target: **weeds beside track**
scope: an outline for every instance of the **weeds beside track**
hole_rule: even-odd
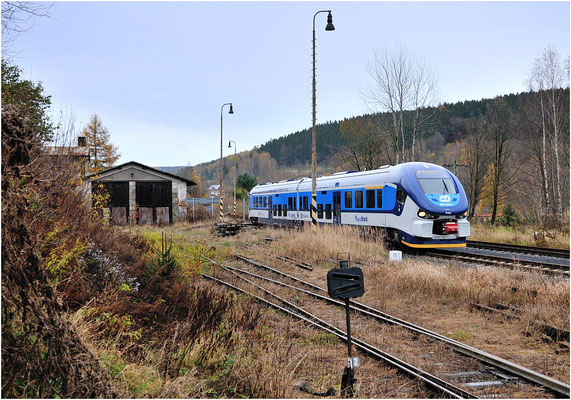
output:
[[[458,352],[469,356],[487,364],[508,372],[514,375],[538,385],[545,387],[559,395],[569,396],[569,386],[563,383],[515,364],[446,337],[409,323],[376,310],[359,303],[353,302],[352,310],[382,322],[388,323],[408,329],[416,334],[428,335],[431,339],[443,342]],[[243,276],[245,275],[293,290],[299,293],[303,293],[314,298],[324,300],[331,304],[341,306],[343,304],[315,292],[324,292],[324,289],[310,283],[301,280],[274,268],[266,266],[253,260],[239,256],[238,259],[256,267],[277,274],[282,278],[287,278],[312,289],[312,291],[305,290],[294,286],[230,266],[226,265],[222,266],[228,271]],[[272,296],[278,296],[273,293]]]

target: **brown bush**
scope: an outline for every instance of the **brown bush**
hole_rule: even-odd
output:
[[[2,111],[2,392],[4,397],[116,397],[119,393],[108,383],[108,378],[93,355],[82,343],[69,323],[63,316],[63,308],[53,287],[49,282],[43,259],[38,255],[41,233],[33,229],[52,211],[52,207],[44,207],[43,195],[47,187],[37,170],[38,166],[39,140],[31,128],[24,113],[11,106],[3,106]]]

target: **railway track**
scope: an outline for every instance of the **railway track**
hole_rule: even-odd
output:
[[[459,398],[478,398],[469,392],[455,385],[426,372],[391,355],[357,338],[353,337],[352,342],[354,346],[365,354],[371,357],[385,362],[410,376],[421,380],[440,397]],[[347,342],[347,333],[342,330],[295,305],[291,302],[267,290],[247,279],[237,275],[245,281],[253,285],[275,299],[279,301],[282,305],[277,304],[237,286],[226,280],[205,274],[203,274],[203,277],[221,284],[235,291],[251,296],[257,300],[270,307],[283,312],[292,317],[301,320],[318,329],[334,335],[343,341]]]
[[[569,397],[569,385],[510,362],[447,337],[374,309],[358,302],[351,302],[351,310],[365,321],[383,322],[382,326],[391,325],[407,331],[415,337],[423,337],[434,346],[446,345],[451,353],[464,355],[470,362],[452,359],[451,365],[446,364],[444,370],[448,372],[439,376],[400,358],[382,351],[373,344],[356,339],[357,347],[366,354],[382,360],[412,376],[421,380],[440,395],[444,395],[455,398],[492,397],[499,396],[493,389],[499,389],[503,397],[506,390],[521,390],[521,386],[530,385],[534,387],[531,391],[541,388],[559,397]],[[328,298],[324,289],[277,269],[238,255],[237,260],[246,267],[239,268],[234,265],[218,265],[223,276],[208,276],[209,279],[216,279],[218,283],[224,284],[236,290],[246,292],[268,305],[287,309],[288,315],[301,319],[318,328],[334,334],[342,340],[346,340],[346,334],[340,329],[309,311],[277,294],[280,289],[313,300],[307,302],[310,309],[317,300],[336,306],[343,306],[344,303]],[[232,279],[240,281],[264,294],[259,296],[237,285]],[[281,304],[268,304],[267,295]],[[462,365],[469,364],[472,368],[459,367],[454,363]],[[429,355],[437,354],[438,350],[431,351],[427,350]],[[461,382],[467,380],[473,380],[479,377],[475,382]],[[474,371],[474,362],[479,365]]]
[[[511,244],[498,243],[479,241],[467,240],[467,246],[472,248],[487,249],[508,252],[530,254],[558,258],[570,258],[570,250],[549,248],[544,248],[532,246],[515,245]]]
[[[570,266],[547,260],[531,260],[521,259],[516,256],[502,256],[495,254],[484,254],[473,252],[466,250],[440,249],[432,249],[425,252],[424,254],[431,257],[455,260],[470,263],[474,263],[490,265],[506,268],[515,269],[520,269],[532,272],[537,272],[568,277],[570,276]]]

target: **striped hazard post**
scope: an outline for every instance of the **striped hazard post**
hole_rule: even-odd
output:
[[[311,226],[313,231],[316,231],[317,227],[317,210],[316,193],[314,192],[312,193],[311,212]]]
[[[233,215],[236,215],[237,206],[236,205],[236,201],[234,201],[233,208]]]
[[[220,217],[220,221],[223,221],[224,215],[224,211],[223,206],[224,208],[223,199],[223,195],[221,191],[220,196],[220,207],[219,211]]]

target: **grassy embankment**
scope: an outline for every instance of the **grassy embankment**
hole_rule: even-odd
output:
[[[136,228],[141,232],[165,230],[173,234],[177,241],[200,241],[216,245],[217,249],[225,249],[224,254],[240,252],[273,265],[278,265],[323,287],[327,270],[333,267],[335,258],[350,252],[351,258],[369,264],[364,268],[366,293],[362,300],[371,305],[468,343],[563,380],[569,381],[568,347],[549,340],[538,327],[536,323],[544,323],[562,328],[569,329],[569,280],[516,271],[493,268],[469,268],[454,264],[434,263],[419,259],[408,259],[399,263],[388,263],[386,250],[378,243],[361,241],[357,232],[349,228],[335,230],[326,228],[320,229],[316,236],[310,231],[275,230],[271,229],[253,230],[228,238],[213,238],[210,232],[203,230],[191,230],[181,224],[164,228]],[[516,307],[524,311],[520,319],[506,320],[502,317],[483,314],[473,309],[472,302],[491,306],[500,303]],[[272,254],[289,255],[314,264],[314,272],[301,271],[278,261]],[[268,246],[253,246],[246,249],[239,243],[262,244],[266,236],[277,239]],[[312,367],[304,365],[304,370],[311,371]]]
[[[515,225],[515,227],[497,225],[493,226],[485,223],[472,223],[470,240],[493,242],[542,247],[568,249],[570,244],[570,232],[568,224],[558,228],[544,230],[540,227],[527,225]]]

